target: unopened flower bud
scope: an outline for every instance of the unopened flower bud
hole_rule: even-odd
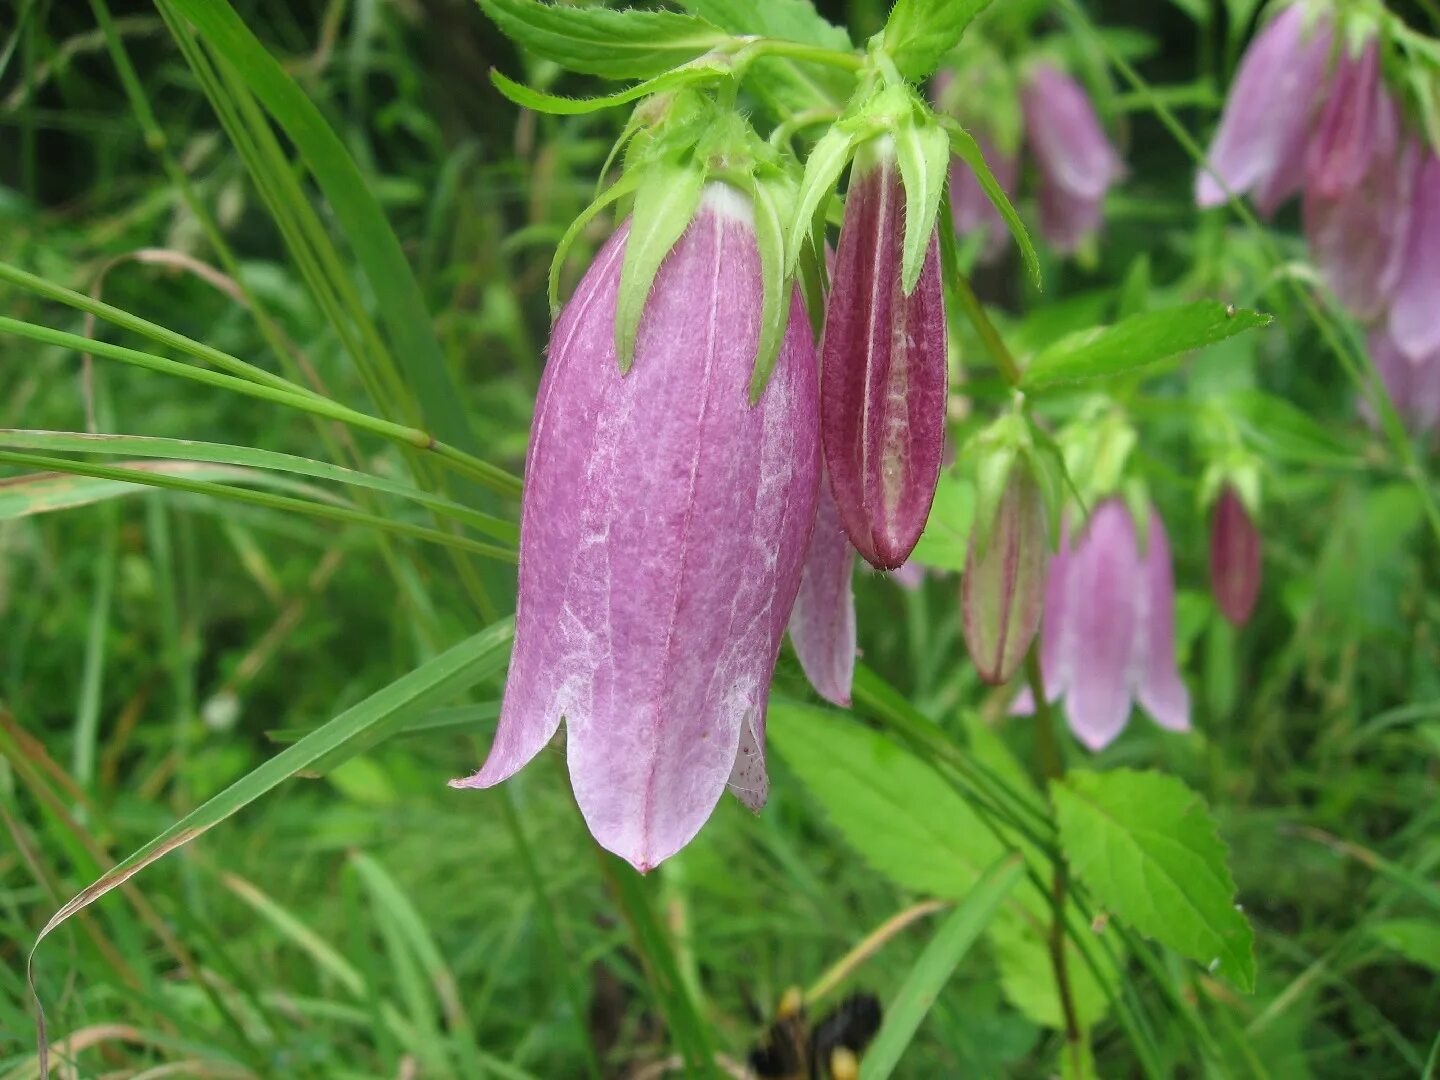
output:
[[[932,229],[917,285],[907,296],[902,287],[902,254],[905,226],[905,195],[892,139],[882,136],[865,144],[855,158],[825,316],[821,372],[821,432],[824,456],[841,521],[856,550],[877,569],[894,569],[905,561],[924,528],[938,481],[943,451],[947,390],[947,351],[937,238]]]
[[[1023,660],[1040,625],[1048,552],[1045,504],[1042,491],[1024,464],[1013,467],[989,529],[973,530],[962,585],[962,618],[965,641],[971,658],[984,681],[997,685],[1009,681]]]
[[[1210,570],[1213,593],[1220,610],[1229,621],[1238,626],[1245,624],[1253,612],[1261,579],[1261,538],[1243,502],[1233,487],[1226,485],[1217,500],[1213,514],[1210,550]]]

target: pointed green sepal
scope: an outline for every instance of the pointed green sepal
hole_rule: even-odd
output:
[[[698,206],[705,181],[704,171],[695,165],[672,162],[657,162],[647,168],[638,186],[622,267],[615,316],[615,334],[618,366],[623,376],[632,366],[641,317],[654,280],[664,260],[689,225]]]
[[[841,174],[853,154],[860,137],[858,132],[847,126],[835,124],[819,140],[808,156],[790,228],[785,267],[787,276],[793,276],[804,244],[811,234],[812,222],[821,213],[832,194]]]
[[[749,396],[751,406],[759,402],[776,363],[788,324],[789,308],[788,297],[792,278],[787,274],[785,231],[793,213],[794,185],[783,179],[754,179],[748,187],[753,204],[755,231],[762,275],[762,303],[759,341]]]
[[[559,242],[552,260],[548,277],[548,301],[552,321],[560,311],[559,289],[560,274],[571,247],[581,232],[604,209],[635,191],[640,186],[637,174],[625,173],[572,221]]]
[[[1021,250],[1023,260],[1030,275],[1037,286],[1042,282],[1038,257],[1023,221],[985,162],[983,153],[975,139],[960,124],[944,117],[941,121],[948,133],[952,151],[963,160],[972,171],[985,194],[1001,215]]]
[[[948,172],[949,154],[949,138],[939,126],[922,119],[911,118],[902,122],[894,136],[896,156],[905,193],[905,227],[902,252],[902,288],[905,295],[910,295],[918,283],[935,226]]]

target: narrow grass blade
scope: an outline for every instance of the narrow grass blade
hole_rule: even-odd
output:
[[[517,525],[474,510],[402,482],[308,458],[250,447],[168,438],[117,434],[86,434],[70,432],[0,429],[0,447],[83,453],[113,453],[136,457],[225,464],[305,476],[367,489],[410,500],[469,525],[483,533],[513,545],[518,539]]]
[[[12,464],[100,479],[127,486],[134,484],[182,491],[295,512],[346,523],[360,525],[468,551],[507,563],[514,563],[516,556],[512,550],[478,542],[465,537],[329,503],[176,475],[176,466],[188,466],[192,463],[140,462],[117,466],[93,464],[52,457],[0,450],[0,464]],[[254,482],[265,479],[265,474],[231,467],[234,480]],[[124,494],[116,488],[111,494]]]
[[[1025,871],[1021,855],[1009,853],[990,867],[967,896],[944,921],[900,988],[886,1015],[876,1039],[862,1061],[861,1080],[883,1080],[890,1076],[937,997],[970,947],[977,939]]]
[[[48,1050],[44,1014],[35,987],[34,966],[36,950],[52,932],[73,916],[130,879],[163,856],[194,840],[319,759],[401,711],[424,708],[456,695],[499,669],[507,658],[513,634],[513,620],[496,623],[456,645],[332,719],[315,732],[276,755],[210,799],[129,856],[61,907],[41,929],[27,956],[26,973],[29,992],[35,1010],[41,1075],[48,1075]]]
[[[340,228],[354,249],[375,294],[383,322],[428,421],[441,437],[468,451],[476,448],[457,390],[452,381],[419,285],[390,223],[344,145],[316,107],[244,23],[227,0],[172,0],[172,5],[194,25],[212,48],[227,58],[292,141],[330,203]]]

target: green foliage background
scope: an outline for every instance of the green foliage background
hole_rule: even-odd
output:
[[[812,986],[877,926],[933,896],[959,900],[1004,850],[942,781],[934,801],[858,815],[832,777],[869,754],[876,728],[829,715],[845,737],[814,736],[804,680],[787,652],[778,676],[771,804],[755,819],[727,799],[693,846],[643,881],[594,850],[570,799],[561,755],[548,752],[501,790],[456,793],[443,784],[481,761],[494,726],[513,573],[507,562],[415,531],[514,548],[434,500],[515,521],[516,499],[476,458],[518,476],[548,323],[545,276],[556,241],[588,201],[621,117],[521,114],[489,84],[490,66],[554,92],[594,93],[597,85],[521,58],[469,0],[234,0],[233,8],[278,66],[233,37],[199,42],[182,24],[224,4],[11,0],[0,14],[0,260],[408,429],[428,425],[457,458],[240,395],[10,333],[0,336],[0,428],[127,432],[259,448],[363,469],[401,492],[358,488],[253,456],[181,475],[263,495],[243,502],[206,488],[117,490],[105,477],[10,484],[44,465],[0,455],[0,1077],[36,1075],[25,957],[50,914],[113,865],[290,747],[299,773],[67,922],[37,952],[36,977],[56,1057],[95,1077],[181,1062],[180,1074],[307,1077],[639,1075],[674,1055],[743,1057],[787,986]],[[1182,778],[1211,806],[1257,946],[1253,995],[1114,927],[1095,937],[1136,951],[1091,974],[1098,1076],[1390,1077],[1434,1075],[1440,1025],[1440,560],[1414,474],[1359,418],[1331,345],[1271,273],[1266,240],[1223,213],[1197,217],[1189,198],[1193,164],[1152,110],[1156,97],[1113,80],[1062,6],[1042,19],[1092,72],[1132,173],[1110,204],[1105,238],[1092,265],[1046,264],[1039,294],[1013,261],[976,279],[1013,346],[1030,352],[1114,316],[1215,295],[1275,314],[1275,324],[1176,361],[1122,391],[1143,426],[1142,466],[1169,525],[1181,591],[1179,636],[1199,733],[1177,741],[1140,722],[1097,760],[1068,745],[1072,765],[1153,767]],[[904,1076],[1025,1077],[1059,1068],[1059,1037],[1037,1023],[1054,987],[1024,928],[1025,882],[973,950],[961,922],[945,923],[957,966],[896,1067]],[[917,593],[865,574],[856,583],[864,663],[969,756],[1023,786],[1032,737],[963,659],[955,577],[932,576]],[[1220,400],[1266,461],[1265,588],[1255,621],[1237,634],[1212,608],[1193,430]],[[1195,135],[1208,134],[1242,39],[1233,23],[1246,4],[1094,3],[1089,16]],[[891,1004],[935,969],[942,914],[926,910],[846,977]],[[181,359],[185,348],[87,318],[9,276],[0,285],[0,315]],[[877,762],[859,780],[912,796],[923,758]],[[880,0],[820,5],[862,40],[885,20]],[[454,643],[469,642],[462,695],[426,704]],[[417,668],[430,681],[394,703],[373,696]],[[856,707],[867,720],[900,723],[878,689]],[[567,270],[567,289],[606,229],[585,231]],[[1270,235],[1288,260],[1304,254],[1285,214]],[[342,715],[367,733],[297,742]],[[1097,986],[1123,985],[1123,1025]],[[988,407],[1002,391],[979,380],[973,395]],[[8,441],[6,454],[60,453]],[[316,502],[353,515],[314,517]]]

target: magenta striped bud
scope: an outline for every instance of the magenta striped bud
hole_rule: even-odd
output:
[[[568,765],[575,796],[595,840],[644,872],[682,848],[704,824],[727,785],[752,809],[766,800],[764,729],[769,682],[796,592],[815,514],[819,475],[816,363],[808,322],[797,290],[776,368],[757,406],[747,399],[761,326],[761,265],[749,200],[721,184],[710,184],[693,219],[658,271],[641,316],[632,370],[622,377],[616,361],[614,322],[627,227],[619,230],[598,255],[553,330],[531,430],[522,511],[515,641],[496,738],[482,769],[456,786],[485,788],[512,776],[551,740],[562,717],[566,720]]]
[[[1189,730],[1189,697],[1178,671],[1175,647],[1175,597],[1169,544],[1159,514],[1151,509],[1143,553],[1131,513],[1123,501],[1113,497],[1098,505],[1079,535],[1062,537],[1061,551],[1051,560],[1044,603],[1042,669],[1047,696],[1053,701],[1063,697],[1072,732],[1089,748],[1097,751],[1112,742],[1125,727],[1135,700],[1163,727],[1176,731]],[[1034,711],[1028,689],[1019,696],[1013,710],[1021,714]]]
[[[1284,8],[1254,39],[1242,59],[1207,158],[1210,169],[1202,168],[1196,182],[1196,201],[1201,208],[1219,205],[1226,200],[1226,187],[1236,195],[1252,193],[1258,208],[1266,217],[1301,189],[1305,175],[1306,150],[1312,133],[1318,101],[1326,80],[1332,36],[1328,15],[1312,16],[1302,2]]]
[[[1099,229],[1104,198],[1111,185],[1125,174],[1123,164],[1107,137],[1084,88],[1070,76],[1047,64],[1037,64],[1031,71],[1021,95],[1028,144],[1038,166],[1041,179],[1039,197],[1041,231],[1057,252],[1072,253]]]
[[[1040,625],[1048,551],[1045,500],[1027,466],[1019,465],[1012,467],[992,523],[983,531],[978,527],[973,531],[962,581],[962,621],[967,650],[979,674],[986,682],[997,685],[1008,682],[1021,664]]]
[[[803,669],[812,686],[824,699],[843,707],[849,707],[857,647],[856,619],[853,586],[855,553],[841,525],[838,511],[826,482],[822,479],[814,530],[811,537],[799,589],[788,627],[792,642]]]
[[[947,389],[946,335],[936,233],[932,229],[918,282],[908,297],[903,291],[901,273],[905,197],[892,140],[884,136],[865,144],[855,158],[825,317],[821,372],[821,433],[825,460],[842,525],[857,551],[877,569],[894,569],[905,561],[923,530],[935,492],[943,455]]]
[[[1244,504],[1234,488],[1226,484],[1218,499],[1213,512],[1210,552],[1210,568],[1212,588],[1218,606],[1226,618],[1236,626],[1244,625],[1252,615],[1261,582],[1261,538]]]

